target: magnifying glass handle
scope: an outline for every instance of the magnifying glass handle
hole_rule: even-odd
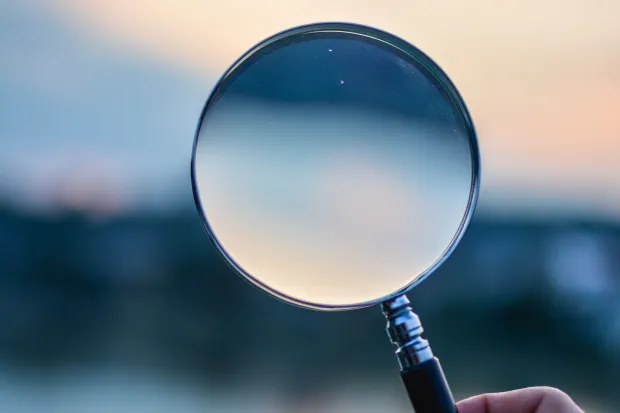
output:
[[[427,340],[422,337],[423,329],[418,316],[411,309],[409,300],[403,295],[382,304],[382,309],[388,321],[387,330],[391,340],[397,347],[396,353],[401,369],[401,375],[410,400],[416,413],[457,413],[456,406],[439,361],[433,354]]]
[[[402,378],[410,400],[416,413],[457,413],[455,403],[438,359],[434,358],[410,369],[401,373]]]

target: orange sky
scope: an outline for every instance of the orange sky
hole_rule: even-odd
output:
[[[431,1],[303,0],[237,1],[189,0],[134,0],[125,2],[100,0],[58,0],[46,3],[55,15],[93,39],[121,52],[136,54],[190,75],[203,75],[214,80],[244,51],[267,36],[292,26],[317,21],[349,21],[372,25],[397,34],[424,50],[444,68],[460,89],[471,110],[479,132],[483,158],[484,196],[494,200],[496,190],[519,190],[572,202],[591,202],[596,210],[620,212],[620,82],[620,2],[603,0],[541,1],[505,0]]]

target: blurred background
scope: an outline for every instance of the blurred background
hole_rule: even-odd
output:
[[[564,389],[589,412],[617,412],[620,401],[620,151],[620,3],[606,0],[545,1],[537,2],[476,0],[466,1],[379,2],[338,0],[206,1],[0,0],[0,400],[6,412],[332,412],[410,411],[378,308],[340,313],[311,312],[286,305],[254,289],[231,272],[216,253],[203,230],[191,196],[189,164],[195,128],[205,100],[220,75],[242,52],[273,33],[296,25],[318,21],[349,21],[375,26],[401,36],[428,53],[450,75],[467,102],[478,129],[483,161],[483,185],[478,211],[463,242],[446,265],[409,295],[457,397],[534,385],[551,385]]]

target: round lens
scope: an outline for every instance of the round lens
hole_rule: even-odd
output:
[[[215,88],[203,112],[195,142],[192,176],[197,203],[210,236],[231,265],[251,282],[297,305],[325,309],[354,308],[373,304],[407,290],[433,271],[454,248],[469,221],[478,191],[478,152],[475,133],[465,106],[446,75],[427,56],[409,44],[386,33],[366,27],[344,24],[319,24],[293,29],[268,39],[248,52],[230,69]]]

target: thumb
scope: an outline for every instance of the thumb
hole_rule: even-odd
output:
[[[458,412],[461,413],[584,413],[573,401],[570,397],[561,391],[550,387],[534,387],[504,393],[486,394],[473,397],[462,401],[457,404]]]

